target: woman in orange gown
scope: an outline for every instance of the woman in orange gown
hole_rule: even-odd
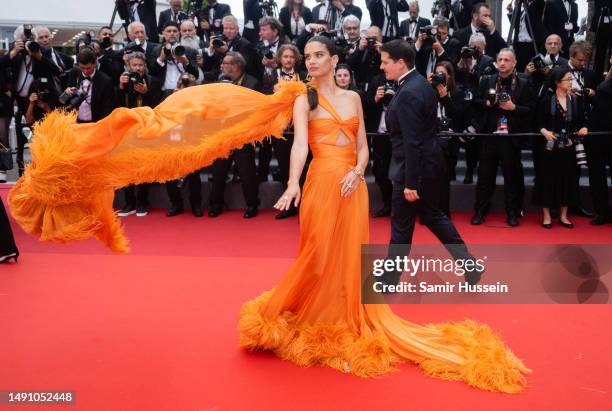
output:
[[[293,112],[295,135],[291,155],[291,170],[288,188],[274,207],[285,211],[293,201],[297,205],[301,198],[299,180],[309,147],[313,154],[305,184],[300,212],[300,237],[297,256],[289,271],[275,288],[244,304],[239,317],[240,345],[250,350],[271,350],[280,357],[302,366],[320,364],[365,377],[383,374],[393,370],[395,364],[402,361],[411,361],[420,365],[427,374],[445,379],[462,380],[472,386],[487,390],[514,393],[522,390],[526,382],[523,374],[529,371],[522,363],[487,326],[470,321],[422,326],[408,322],[394,315],[390,308],[383,304],[361,305],[360,282],[361,244],[368,243],[368,190],[361,178],[368,162],[368,153],[360,98],[356,93],[335,87],[332,68],[339,61],[331,42],[324,38],[314,37],[305,47],[305,62],[316,88],[296,98]]]
[[[335,87],[332,67],[338,60],[328,39],[317,37],[306,46],[307,66],[316,86],[307,93],[302,82],[285,82],[274,95],[265,95],[249,89],[229,84],[202,85],[177,92],[155,108],[116,109],[104,119],[92,124],[76,124],[75,113],[53,112],[35,127],[31,148],[32,162],[9,194],[10,210],[17,222],[28,232],[48,241],[69,242],[95,237],[115,252],[128,252],[127,240],[112,207],[115,190],[129,185],[173,180],[210,164],[217,158],[229,156],[231,151],[269,136],[280,136],[294,116],[295,141],[292,151],[290,183],[275,207],[284,209],[301,198],[298,181],[309,144],[314,156],[309,171],[300,212],[300,237],[298,255],[291,269],[277,286],[242,307],[239,320],[240,344],[250,350],[272,350],[279,356],[303,366],[321,364],[361,376],[372,376],[388,373],[401,361],[415,362],[429,375],[445,379],[465,381],[469,385],[487,390],[513,393],[524,390],[526,367],[487,326],[471,321],[439,324],[417,325],[396,317],[386,304],[362,305],[360,291],[360,245],[368,243],[368,198],[366,185],[360,180],[368,160],[360,99],[357,94]]]

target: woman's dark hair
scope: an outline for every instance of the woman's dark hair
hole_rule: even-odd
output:
[[[453,64],[448,61],[444,61],[444,60],[436,63],[435,67],[442,67],[445,69],[448,74],[447,76],[446,87],[448,91],[448,92],[452,94],[455,88],[456,83],[455,80],[455,74]]]
[[[562,67],[564,66],[555,66],[549,73],[546,79],[547,85],[549,89],[555,91],[558,83],[562,80],[565,75],[570,72],[570,68],[568,66]]]
[[[323,44],[330,54],[331,57],[338,54],[334,41],[327,37],[319,35],[316,35],[308,40],[306,44],[316,42]],[[307,88],[307,96],[310,110],[314,110],[318,105],[318,94],[316,90],[312,87],[308,85]]]
[[[294,4],[294,0],[286,0],[285,5],[285,7],[288,9],[290,16],[293,9]],[[299,15],[302,16],[304,15],[305,6],[303,0],[299,8]]]

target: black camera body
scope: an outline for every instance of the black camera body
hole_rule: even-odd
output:
[[[226,36],[222,34],[220,34],[211,37],[211,43],[214,48],[219,48],[227,44],[228,40]]]
[[[498,102],[502,103],[507,102],[511,100],[511,97],[509,93],[505,91],[500,91],[502,92],[497,93],[497,98]]]
[[[393,81],[386,81],[384,85],[383,84],[384,94],[382,100],[381,100],[384,106],[388,106],[388,105],[393,97],[395,96],[396,92]]]
[[[543,69],[547,67],[548,65],[545,60],[544,56],[542,54],[538,54],[531,59],[531,63],[534,65],[535,69]]]
[[[26,50],[22,50],[24,54],[28,54],[28,50],[31,53],[36,53],[40,52],[41,48],[40,44],[34,40],[34,36],[32,30],[32,24],[24,24],[23,34],[24,32],[25,42],[24,40]]]
[[[367,43],[367,47],[372,49],[376,47],[376,45],[377,39],[374,37],[367,37],[366,39]]]
[[[419,28],[419,33],[421,34],[425,34],[426,36],[425,40],[423,40],[427,43],[432,43],[436,40],[437,28],[438,27],[431,25],[427,25],[429,26],[424,26]]]
[[[133,42],[131,42],[127,44],[124,50],[124,54],[129,54],[134,52],[138,52],[145,53],[145,51],[140,40],[137,39]]]
[[[138,84],[144,83],[144,77],[139,74],[141,73],[135,72],[129,72],[128,75],[129,80],[127,84],[126,85],[126,91],[131,94],[135,93],[134,87],[137,83]]]
[[[260,52],[266,59],[270,60],[274,59],[275,56],[273,51],[272,51],[270,47],[266,46],[262,46],[260,49]]]
[[[182,45],[177,43],[173,45],[169,43],[166,43],[163,48],[163,52],[165,56],[168,61],[174,61],[177,57],[181,57],[185,55],[186,51],[185,46]]]
[[[71,95],[65,92],[60,95],[59,100],[60,103],[66,106],[66,110],[71,111],[78,108],[87,98],[87,93],[80,89],[78,89]]]
[[[461,51],[461,57],[462,59],[473,58],[478,58],[480,55],[480,49],[473,47],[463,47]]]
[[[437,73],[432,74],[431,81],[432,86],[435,87],[438,85],[441,85],[446,86],[447,78],[445,73],[441,72],[437,72]]]
[[[51,97],[53,93],[52,90],[52,86],[49,81],[49,79],[45,77],[41,77],[34,80],[31,87],[32,91],[37,94],[38,100],[44,102],[49,103]]]

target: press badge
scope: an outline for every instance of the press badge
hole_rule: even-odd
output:
[[[565,30],[568,31],[572,31],[573,29],[573,23],[569,22],[566,22],[565,25]]]

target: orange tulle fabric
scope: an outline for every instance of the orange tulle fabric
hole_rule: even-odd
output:
[[[488,326],[472,321],[423,325],[414,324],[397,317],[386,304],[361,304],[360,263],[361,244],[368,244],[368,195],[366,185],[362,184],[350,197],[340,197],[340,180],[356,162],[356,134],[359,123],[358,118],[342,119],[328,102],[320,95],[320,104],[332,117],[309,121],[309,143],[313,156],[303,190],[303,199],[300,211],[300,237],[297,256],[290,270],[275,288],[244,304],[239,315],[240,346],[252,350],[270,350],[280,357],[302,366],[323,365],[364,377],[376,376],[391,372],[400,361],[416,362],[429,376],[450,380],[460,380],[480,389],[510,393],[522,391],[526,384],[524,374],[529,371]],[[340,130],[352,143],[341,146],[336,144]]]
[[[529,371],[488,326],[471,321],[439,324],[417,325],[397,317],[386,304],[364,305],[360,303],[360,245],[368,242],[368,192],[364,183],[348,198],[341,198],[339,181],[356,162],[356,135],[359,124],[358,117],[343,119],[321,95],[320,104],[332,117],[309,121],[309,143],[314,156],[304,188],[300,216],[300,237],[297,257],[291,269],[275,288],[244,304],[239,315],[240,346],[253,350],[271,350],[282,358],[303,366],[319,364],[366,377],[390,373],[400,361],[417,363],[430,376],[450,380],[461,380],[472,386],[486,390],[513,393],[521,391],[526,385],[524,374]],[[78,125],[74,114],[54,111],[35,127],[31,148],[33,161],[9,194],[10,209],[17,222],[28,232],[48,241],[68,242],[95,237],[116,252],[128,252],[127,241],[112,208],[114,190],[129,185],[175,179],[229,155],[231,151],[269,136],[280,136],[291,120],[295,98],[307,90],[301,82],[284,82],[277,93],[267,96],[245,88],[228,84],[207,85],[189,88],[172,95],[156,108],[118,109],[98,123]]]

